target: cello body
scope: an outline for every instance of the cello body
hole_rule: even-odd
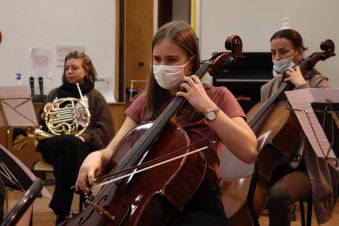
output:
[[[169,217],[180,209],[187,202],[201,182],[205,173],[207,165],[203,155],[201,153],[197,154],[189,155],[182,159],[175,160],[168,163],[143,172],[135,178],[131,177],[121,183],[116,191],[115,198],[111,201],[115,205],[110,205],[108,209],[111,213],[118,212],[124,215],[119,218],[124,220],[127,219],[126,224],[122,222],[116,225],[163,225]],[[153,146],[151,150],[147,151],[143,157],[144,162],[163,156],[171,150],[177,150],[189,145],[190,141],[186,132],[180,128],[169,125],[166,129],[166,136],[161,136]],[[118,146],[120,150],[125,150],[130,148],[133,144],[129,138],[127,143],[123,142]],[[116,162],[118,153],[111,158]],[[140,127],[138,131],[134,130],[132,132],[137,134],[141,132]],[[161,171],[161,177],[158,176]],[[133,215],[133,211],[137,213]]]
[[[185,157],[148,170],[131,176],[126,179],[105,186],[91,202],[95,202],[99,206],[105,211],[113,216],[111,218],[104,214],[100,214],[100,212],[88,207],[78,215],[74,215],[67,221],[67,225],[110,225],[114,226],[121,225],[161,225],[187,201],[191,196],[200,183],[206,170],[206,161],[201,153],[196,153]],[[176,150],[187,146],[191,143],[185,131],[169,124],[166,130],[166,136],[161,136],[149,151],[148,149],[139,161],[147,161],[161,156],[170,150]],[[122,139],[117,148],[119,151],[114,154],[111,159],[112,164],[121,161],[135,143],[152,126],[152,122],[137,127],[131,131]],[[169,142],[169,137],[173,142]]]
[[[288,102],[284,101],[278,101],[273,108],[273,110],[268,113],[265,118],[265,122],[256,133],[258,142],[258,149],[261,151],[258,153],[257,164],[257,181],[253,199],[253,207],[258,218],[259,217],[266,204],[268,193],[270,186],[272,173],[282,159],[287,158],[298,149],[301,137],[302,137],[302,129],[293,110],[289,110]],[[254,109],[248,113],[250,119],[250,115]]]

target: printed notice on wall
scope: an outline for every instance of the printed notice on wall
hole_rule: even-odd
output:
[[[78,51],[85,52],[85,47],[83,46],[72,46],[60,45],[56,47],[56,57],[57,57],[56,61],[56,65],[62,67],[64,66],[64,61],[67,54],[73,51]]]
[[[98,79],[95,84],[95,88],[103,95],[108,103],[115,103],[116,101],[114,95],[113,87],[112,83],[112,79],[110,78],[98,78]]]
[[[32,48],[31,53],[31,76],[36,77],[52,77],[52,70],[51,66],[52,58],[52,50],[48,49],[36,48]]]

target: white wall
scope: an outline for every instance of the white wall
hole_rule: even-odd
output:
[[[0,30],[4,38],[0,46],[0,70],[1,86],[12,85],[15,74],[20,71],[23,75],[23,83],[27,85],[31,71],[30,64],[30,50],[34,47],[38,47],[52,49],[55,55],[56,45],[82,45],[86,47],[86,51],[92,59],[100,77],[111,77],[115,76],[115,19],[115,0],[102,0],[98,1],[88,0],[27,0],[23,1],[17,0],[0,0]],[[284,17],[288,17],[292,27],[300,32],[304,38],[305,44],[310,49],[305,53],[305,57],[315,51],[320,51],[320,42],[327,38],[331,38],[339,46],[339,31],[337,24],[339,20],[339,2],[335,0],[312,1],[306,0],[286,0],[282,1],[266,0],[246,0],[238,1],[216,0],[196,0],[199,4],[198,35],[201,41],[202,59],[207,59],[214,51],[225,51],[224,42],[229,35],[236,34],[242,38],[244,46],[243,51],[270,51],[269,42],[271,35],[281,27]],[[324,62],[319,62],[316,66],[321,72],[329,77],[332,87],[339,87],[339,56],[328,59]],[[62,68],[53,65],[53,79],[45,79],[45,93],[61,83]]]
[[[314,52],[320,52],[320,43],[326,39],[331,39],[339,48],[339,31],[338,27],[339,17],[339,0],[333,0],[312,1],[308,0],[285,0],[281,1],[273,0],[245,0],[239,1],[217,0],[197,0],[200,4],[200,11],[201,15],[198,35],[201,42],[202,59],[208,59],[214,51],[225,51],[224,42],[229,35],[235,34],[240,36],[243,42],[243,52],[249,52],[253,51],[264,52],[270,52],[269,40],[273,33],[280,29],[282,25],[284,17],[288,17],[290,22],[290,26],[300,32],[304,39],[305,46],[309,48],[305,53],[305,57]],[[317,69],[330,78],[331,87],[339,88],[339,55],[328,59],[324,62],[319,62],[316,66]]]
[[[98,77],[111,77],[114,84],[115,56],[115,24],[116,19],[115,10],[115,0],[101,0],[97,1],[89,0],[24,0],[0,0],[0,30],[2,33],[3,39],[0,45],[0,68],[1,86],[12,85],[17,72],[22,73],[23,84],[29,86],[28,80],[31,75],[30,58],[30,54],[31,48],[37,47],[51,49],[53,52],[53,64],[52,68],[53,78],[49,79],[44,79],[44,94],[48,93],[51,89],[61,84],[62,67],[56,67],[56,45],[70,45],[83,46],[86,48],[86,52],[91,58],[98,73]],[[38,84],[36,80],[35,89],[38,94]]]
[[[173,5],[172,19],[175,20],[181,20],[185,21],[189,23],[189,13],[188,15],[189,9],[189,1],[185,0],[173,0],[172,7]]]

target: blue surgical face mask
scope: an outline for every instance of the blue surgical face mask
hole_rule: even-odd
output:
[[[293,59],[296,54],[296,52],[293,56],[288,58],[277,61],[276,60],[272,60],[273,64],[273,68],[277,73],[282,74],[286,72],[286,70],[294,66],[295,64],[293,60]]]

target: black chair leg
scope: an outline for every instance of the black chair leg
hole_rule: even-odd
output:
[[[304,206],[304,202],[302,201],[298,202],[300,203],[300,209],[301,221],[301,225],[304,226],[311,226],[312,216],[312,200],[310,200],[306,202],[307,204],[307,208],[306,219],[305,217]]]
[[[312,201],[308,201],[307,204],[308,205],[307,208],[307,226],[311,226],[312,214]]]
[[[302,226],[306,226],[305,219],[304,206],[303,201],[301,201],[299,202],[300,206],[300,210],[301,220],[301,224]]]
[[[30,221],[29,226],[33,226],[33,205],[32,203],[32,207]]]

